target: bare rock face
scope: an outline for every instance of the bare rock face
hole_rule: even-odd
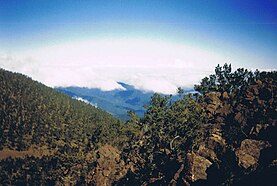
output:
[[[206,154],[208,153],[211,158],[214,159],[213,157],[214,157],[218,150],[219,150],[222,152],[224,152],[226,147],[226,140],[223,138],[222,129],[223,124],[219,124],[221,123],[217,124],[205,124],[204,131],[204,132],[208,134],[208,135],[205,136],[204,142],[201,147],[201,145],[200,144],[198,152],[201,156],[203,153]],[[204,157],[206,157],[205,155]],[[203,146],[205,147],[202,147]]]
[[[224,138],[222,136],[222,132],[220,127],[216,127],[212,129],[211,136],[210,135],[209,139],[207,143],[208,143],[208,148],[215,150],[216,146],[218,146],[225,147],[226,143]]]
[[[205,99],[208,104],[206,108],[207,111],[210,116],[214,114],[215,113],[217,109],[219,109],[222,103],[220,99],[221,93],[217,92],[210,92],[205,95]]]
[[[208,148],[203,145],[200,145],[200,146],[197,152],[199,155],[209,160],[213,161],[217,161],[217,156],[215,152],[214,151],[214,150]]]
[[[117,149],[109,145],[104,145],[96,152],[97,156],[97,165],[94,177],[94,181],[96,185],[107,186],[112,185],[112,182],[119,180],[121,178],[127,173],[128,169],[125,165],[124,161],[120,159],[120,151]]]
[[[242,141],[240,148],[235,151],[237,152],[235,152],[239,162],[239,166],[244,168],[246,169],[252,166],[256,166],[258,163],[258,162],[260,155],[261,150],[267,148],[272,146],[268,143],[268,142],[260,140],[259,140],[246,139]]]
[[[225,117],[231,112],[231,106],[228,102],[229,98],[230,100],[230,95],[227,94],[229,93],[223,92],[224,93],[216,92],[209,92],[211,93],[207,93],[204,98],[207,104],[205,108],[208,118],[215,121],[212,123],[221,123],[223,122]]]
[[[190,179],[193,183],[194,182],[198,180],[205,180],[207,179],[207,175],[206,171],[212,164],[209,160],[199,155],[192,152],[187,154],[188,162],[190,169],[189,171]]]
[[[189,170],[186,175],[188,175],[186,177],[192,182],[194,182],[200,180],[206,180],[207,178],[207,169],[214,163],[218,161],[218,150],[220,151],[219,153],[224,153],[225,151],[226,144],[225,140],[222,136],[221,124],[206,124],[205,130],[209,134],[202,143],[199,144],[199,148],[196,152],[192,152],[187,154],[187,158]]]

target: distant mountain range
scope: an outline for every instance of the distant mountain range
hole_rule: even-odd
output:
[[[128,119],[127,111],[131,111],[135,112],[138,116],[142,116],[145,111],[144,105],[148,103],[150,99],[154,92],[146,92],[142,90],[137,89],[133,86],[122,82],[117,82],[125,89],[118,89],[110,91],[103,91],[99,89],[95,88],[70,87],[60,87],[54,88],[58,91],[68,95],[75,99],[81,100],[85,102],[89,101],[88,102],[96,107],[98,107],[110,113],[116,117],[124,121]],[[177,96],[173,96],[173,100],[177,98]]]

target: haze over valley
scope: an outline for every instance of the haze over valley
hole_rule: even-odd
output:
[[[88,1],[64,0],[46,0],[42,1],[28,0],[0,0],[0,185],[74,185],[119,186],[125,185],[212,186],[272,186],[276,184],[277,160],[277,33],[277,3],[273,0],[114,0],[92,0]]]

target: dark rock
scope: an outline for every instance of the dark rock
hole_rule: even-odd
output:
[[[207,174],[206,172],[207,168],[211,166],[213,164],[209,160],[193,152],[187,154],[188,164],[190,168],[190,169],[188,172],[188,174],[190,175],[190,179],[193,183],[194,182],[198,180],[206,180],[207,178]]]
[[[257,166],[260,155],[261,150],[267,148],[271,146],[267,141],[258,140],[246,139],[242,141],[240,148],[236,150],[236,155],[238,159],[239,162],[238,163],[240,167],[247,169],[252,166],[252,167]]]

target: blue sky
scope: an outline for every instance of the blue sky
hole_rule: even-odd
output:
[[[133,58],[141,58],[141,55],[147,56],[149,60],[145,57],[141,63],[148,67],[148,64],[164,64],[163,68],[171,64],[181,63],[184,68],[194,63],[197,65],[190,69],[186,68],[185,72],[206,66],[199,73],[204,76],[209,70],[214,68],[215,63],[220,62],[213,59],[221,59],[223,63],[232,63],[236,67],[242,66],[253,69],[257,68],[264,69],[276,69],[277,33],[277,2],[273,0],[181,0],[144,0],[136,1],[128,0],[72,1],[67,0],[49,1],[0,0],[0,53],[2,57],[0,65],[9,69],[22,72],[46,83],[50,81],[48,77],[40,77],[32,73],[33,70],[25,70],[39,64],[43,66],[53,66],[57,65],[62,66],[67,64],[84,65],[94,68],[96,59],[105,63],[114,64],[113,67],[123,65],[127,67],[134,68]],[[93,48],[96,43],[107,52],[101,56],[84,54],[76,51],[82,51],[88,48]],[[111,46],[122,48],[122,52],[130,48],[141,51],[126,57],[124,53],[120,56],[116,55],[117,48],[109,47],[106,51],[106,43],[108,39]],[[119,77],[108,77],[115,81],[122,80],[136,83],[131,77]],[[172,89],[176,86],[192,86],[187,83],[182,84],[173,80],[167,83],[171,85]],[[138,69],[137,73],[156,77],[155,83],[160,75],[150,74]],[[40,53],[46,53],[51,56],[57,56],[43,62],[46,57]],[[84,58],[77,58],[82,55],[92,59],[83,64]],[[70,56],[71,60],[64,57],[69,51],[75,55]],[[195,60],[191,53],[196,54],[195,59],[200,58],[202,54],[203,62]],[[169,55],[163,57],[166,61],[162,60],[158,53],[165,53]],[[146,52],[149,50],[159,51],[152,55]],[[176,58],[171,55],[177,46],[177,49]],[[58,55],[55,51],[65,50]],[[111,56],[108,61],[104,56]],[[54,86],[58,83],[47,83]],[[193,81],[198,81],[198,75]],[[185,52],[190,56],[183,56]],[[159,70],[163,76],[163,70]],[[171,79],[178,79],[176,76]],[[123,63],[124,59],[129,59]],[[100,62],[96,65],[101,66]],[[103,68],[108,66],[104,64]]]

